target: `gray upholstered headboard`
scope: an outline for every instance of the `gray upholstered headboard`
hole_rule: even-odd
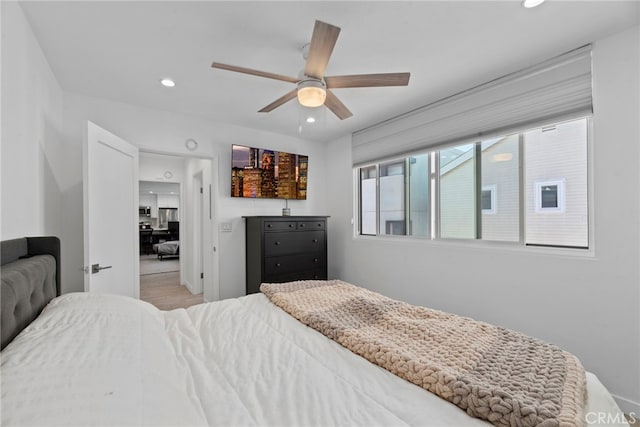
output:
[[[60,294],[60,240],[56,237],[25,237],[1,242],[0,252],[1,264],[1,280],[0,337],[2,350],[23,329],[37,317],[49,301]]]

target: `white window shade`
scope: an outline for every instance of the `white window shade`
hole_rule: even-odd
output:
[[[355,166],[439,145],[483,138],[511,131],[591,114],[592,107],[591,46],[588,45],[551,59],[535,66],[516,72],[365,129],[355,132],[352,139],[352,158]]]

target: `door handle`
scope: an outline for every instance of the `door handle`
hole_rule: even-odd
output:
[[[92,274],[95,274],[101,271],[101,270],[108,269],[112,268],[112,266],[106,266],[102,267],[98,264],[93,264],[91,267]]]

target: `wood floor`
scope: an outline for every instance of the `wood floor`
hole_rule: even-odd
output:
[[[203,302],[203,297],[202,293],[194,295],[184,286],[180,284],[180,275],[179,271],[172,272],[140,275],[140,299],[150,303],[162,310],[170,310],[178,308],[186,308]]]

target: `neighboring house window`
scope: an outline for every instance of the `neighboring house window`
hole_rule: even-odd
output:
[[[405,227],[405,221],[403,220],[388,220],[385,224],[386,234],[391,235],[404,235],[406,234]]]
[[[535,210],[537,213],[552,212],[564,212],[564,180],[553,180],[555,181],[537,182],[535,184],[535,194],[536,198],[535,203]]]
[[[496,185],[490,185],[488,186],[483,186],[481,192],[481,209],[483,214],[496,214]]]
[[[524,245],[588,248],[588,221],[587,154],[589,117],[467,144],[455,145],[378,164],[359,168],[360,178],[359,233],[365,235],[403,235],[437,239],[465,239],[512,242]],[[500,211],[496,208],[500,199]]]

